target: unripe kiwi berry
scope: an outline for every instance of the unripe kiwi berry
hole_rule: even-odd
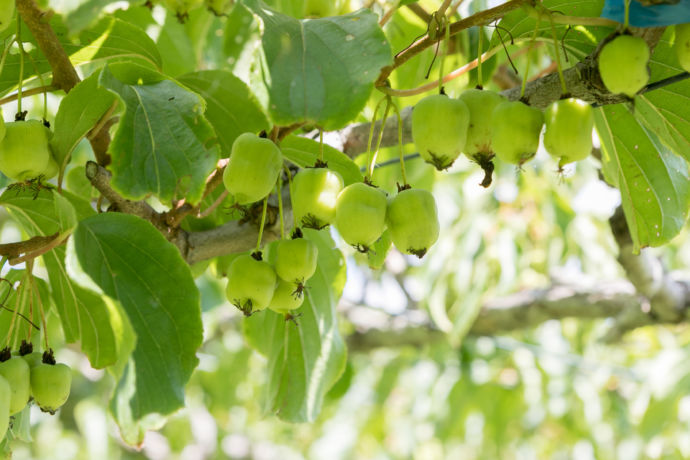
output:
[[[32,368],[30,372],[31,378],[31,393],[35,402],[42,411],[54,414],[67,400],[70,393],[72,376],[70,367],[64,364],[54,364],[43,362]]]
[[[274,268],[268,263],[260,259],[260,253],[255,255],[242,254],[233,261],[228,270],[228,283],[226,289],[227,299],[247,316],[264,309],[269,305],[275,289],[277,278]]]
[[[493,113],[492,138],[492,146],[497,157],[502,161],[513,164],[521,165],[533,158],[538,149],[540,133],[543,125],[543,115],[540,110],[519,101],[505,101],[496,106]]]
[[[266,197],[274,187],[283,164],[282,154],[276,144],[268,139],[262,138],[252,133],[244,133],[235,140],[232,147],[230,158],[223,175],[224,184],[229,193],[233,195],[237,203],[241,205],[253,203]]]
[[[304,300],[304,296],[300,293],[296,291],[294,283],[279,279],[277,283],[276,287],[268,308],[271,310],[281,314],[284,314],[301,306]]]
[[[545,111],[545,123],[544,146],[548,153],[559,160],[559,167],[572,162],[581,160],[589,156],[592,150],[592,133],[594,122],[593,112],[591,106],[583,101],[573,98],[569,98],[553,102]]]
[[[338,197],[336,208],[336,227],[339,233],[347,243],[355,247],[361,252],[367,252],[369,248],[381,235],[385,228],[385,221],[387,202],[386,195],[382,190],[364,183],[354,183],[344,188]]]
[[[49,143],[52,133],[41,121],[35,120],[28,121],[17,121],[5,124],[5,135],[0,144],[0,171],[12,180],[22,181],[40,176],[48,172],[52,155]]]
[[[301,169],[292,180],[291,198],[296,221],[305,228],[321,229],[335,221],[335,208],[338,195],[343,188],[343,180],[340,174],[323,167]]]
[[[690,22],[685,24],[679,24],[675,25],[675,38],[674,47],[680,66],[686,71],[690,71]]]
[[[9,26],[13,18],[15,10],[15,0],[0,0],[0,32],[4,32]]]
[[[0,354],[5,361],[0,362],[0,375],[9,383],[11,390],[10,415],[13,415],[19,412],[25,407],[29,400],[31,395],[30,378],[30,369],[25,360],[18,356],[11,356],[9,349],[5,349]]]
[[[463,92],[459,97],[468,107],[470,115],[466,144],[463,153],[473,160],[477,154],[484,154],[493,155],[491,130],[492,132],[492,124],[493,112],[496,106],[506,99],[498,93],[492,91],[477,89],[470,89]]]
[[[421,156],[426,162],[432,164],[438,170],[443,170],[449,168],[462,152],[465,147],[470,115],[468,107],[463,101],[440,94],[425,97],[416,104],[412,112],[412,137]]]
[[[629,97],[633,97],[646,85],[649,80],[648,62],[650,57],[650,50],[644,39],[629,35],[620,35],[603,46],[598,57],[598,67],[602,82],[611,93],[618,94],[623,94]]]
[[[394,198],[389,201],[387,209],[386,222],[392,238],[393,244],[402,252],[415,255],[419,258],[423,257],[431,246],[437,241],[440,229],[436,204],[432,194],[424,189],[407,189],[399,192]]]
[[[11,396],[11,390],[10,385],[4,377],[0,376],[0,444],[3,440],[9,427]]]
[[[285,281],[293,283],[302,284],[314,275],[317,265],[318,253],[318,249],[315,243],[302,237],[297,237],[292,239],[279,241],[276,246],[276,255],[274,264],[277,275]]]

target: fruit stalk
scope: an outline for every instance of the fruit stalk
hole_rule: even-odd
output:
[[[520,99],[524,98],[526,88],[531,60],[530,59],[530,55],[534,46],[535,45],[541,19],[541,14],[539,14],[536,19],[535,26],[527,52],[527,57],[520,92]]]
[[[263,201],[263,206],[261,220],[258,235],[256,247],[256,252],[260,252],[262,238],[266,220],[267,213],[267,209],[268,197],[265,197]]]
[[[397,117],[398,127],[398,137],[399,155],[399,159],[401,171],[401,175],[403,183],[403,187],[407,189],[408,185],[406,174],[404,153],[403,142],[403,124],[402,119],[399,108],[396,104],[391,101],[393,108]],[[382,132],[383,130],[383,123],[382,125]]]
[[[563,72],[561,60],[559,44],[556,32],[555,25],[553,21],[551,12],[547,12],[549,19],[550,23],[550,27],[554,44],[556,62],[558,74],[561,86],[561,92],[564,97],[568,92]]]

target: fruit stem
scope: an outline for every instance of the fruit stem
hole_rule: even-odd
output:
[[[483,26],[480,25],[479,28],[478,46],[477,57],[477,88],[483,88],[482,67],[482,62],[483,40],[484,37],[483,32]]]
[[[629,26],[629,16],[630,0],[624,0],[624,30],[627,30]]]
[[[324,152],[323,141],[323,131],[321,128],[319,131],[319,140],[320,144],[319,153],[319,159],[318,157],[319,163],[323,163],[324,158],[323,157]]]
[[[395,103],[391,101],[391,104],[394,110],[397,117],[398,125],[398,136],[399,154],[400,158],[399,158],[401,170],[401,175],[404,187],[408,185],[406,174],[403,143],[402,139],[403,135],[403,124],[401,115],[398,107]]]
[[[282,181],[282,175],[280,174],[278,175],[277,192],[278,203],[279,209],[280,229],[281,235],[281,239],[285,239],[284,216],[283,212],[282,191],[283,182]]]
[[[366,163],[367,167],[365,179],[370,178],[369,171],[373,168],[372,163],[372,156],[371,149],[376,123],[377,118],[379,109],[384,100],[387,100],[388,96],[384,96],[376,105],[370,126],[370,129],[367,146],[367,159]],[[382,132],[384,128],[385,117],[382,120],[381,126],[380,128]]]
[[[21,39],[21,21],[17,19],[17,28],[16,39],[15,39],[20,50],[19,57],[20,65],[18,81],[17,100],[17,117],[21,116],[22,112],[22,93],[23,85],[24,63],[24,52],[23,45]],[[19,119],[24,119],[22,118],[16,118]]]
[[[392,101],[390,96],[386,96],[386,105],[382,119],[377,141],[376,147],[373,155],[372,160],[369,164],[369,170],[367,174],[367,178],[371,184],[373,176],[375,162],[381,146],[385,123],[387,119],[391,105]]]
[[[5,345],[6,347],[10,346],[11,339],[13,335],[16,319],[26,300],[25,298],[26,294],[26,283],[27,271],[23,276],[17,291],[16,296],[17,300],[16,304],[10,323],[7,334]]]
[[[38,78],[41,85],[40,88],[42,89],[43,97],[43,120],[46,121],[48,113],[47,110],[47,92],[50,87],[46,85],[41,72],[39,70],[33,58],[29,53],[25,53],[22,45],[20,44],[19,46],[22,52],[29,60]]]
[[[2,54],[0,57],[0,74],[2,74],[7,55],[9,54],[10,49],[12,45],[15,41],[14,37],[7,45],[4,49]]]
[[[525,70],[523,76],[520,94],[520,100],[524,97],[526,86],[528,80],[529,70],[531,62],[530,57],[531,52],[536,42],[537,35],[539,28],[541,20],[541,14],[539,14],[536,19],[535,26],[528,49],[526,59]]]
[[[566,95],[568,91],[564,77],[563,72],[560,53],[560,44],[558,40],[556,32],[555,25],[552,18],[552,13],[548,11],[548,15],[550,23],[550,27],[554,44],[555,54],[557,69],[561,86],[562,95]]]
[[[293,192],[292,187],[292,174],[288,166],[284,165],[283,167],[285,171],[286,175],[288,179],[288,188],[290,196],[291,199],[292,197]],[[297,222],[296,215],[293,211],[293,228],[297,228],[298,227]],[[294,205],[293,208],[294,210]]]
[[[261,219],[260,226],[256,248],[256,252],[260,251],[261,244],[264,228],[266,220],[267,210],[268,197],[266,197],[263,201],[263,207]]]
[[[447,18],[445,16],[443,12],[439,12],[442,16],[442,22],[444,29],[444,38],[446,47],[443,55],[440,60],[439,77],[438,85],[439,93],[443,95],[444,71],[444,67],[445,61],[447,57],[450,53],[450,30]],[[384,118],[385,121],[385,115]]]

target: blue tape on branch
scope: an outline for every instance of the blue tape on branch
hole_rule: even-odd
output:
[[[690,0],[632,0],[630,5],[629,24],[636,27],[648,27],[665,26],[684,23],[690,23]],[[623,0],[606,0],[604,8],[601,16],[610,19],[623,23],[624,21],[624,4]]]

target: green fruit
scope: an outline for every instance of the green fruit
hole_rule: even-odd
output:
[[[295,176],[292,182],[291,198],[296,221],[303,227],[308,228],[320,229],[335,221],[335,208],[337,197],[343,188],[343,180],[339,173],[323,168],[307,168],[299,171]]]
[[[30,368],[25,360],[18,356],[14,356],[9,359],[0,363],[0,375],[9,383],[11,390],[10,415],[13,415],[19,412],[25,407],[29,400],[31,395],[30,378]]]
[[[430,247],[437,241],[440,231],[436,204],[433,196],[430,192],[420,189],[407,189],[398,193],[388,204],[386,219],[393,243],[400,251],[422,258]]]
[[[247,315],[266,308],[271,300],[275,289],[277,277],[274,269],[269,263],[256,259],[250,255],[244,254],[235,259],[228,270],[228,283],[226,289],[227,299]]]
[[[48,168],[51,155],[49,144],[50,130],[38,120],[7,122],[5,137],[0,143],[0,171],[8,177],[14,180],[21,181],[36,177],[45,173]]]
[[[64,364],[53,364],[41,363],[31,369],[31,393],[35,402],[42,411],[54,414],[68,399],[70,392],[72,376],[70,367]]]
[[[21,358],[25,360],[30,369],[36,366],[37,365],[42,363],[42,361],[43,353],[36,351],[30,353],[26,355],[21,356]]]
[[[372,270],[378,270],[382,268],[385,262],[388,253],[392,245],[392,241],[389,229],[386,229],[378,240],[374,244],[366,255],[367,263]]]
[[[304,5],[304,17],[326,17],[333,16],[337,15],[338,11],[338,2],[334,0],[305,0]]]
[[[2,119],[2,114],[0,111],[0,142],[4,139],[6,132],[6,127],[3,117]]]
[[[278,313],[283,314],[300,307],[304,300],[304,296],[297,292],[293,283],[280,279],[279,279],[268,308]]]
[[[309,240],[302,238],[287,240],[282,240],[277,243],[276,251],[275,266],[276,273],[282,280],[294,283],[302,284],[314,275],[316,270],[318,255],[318,249],[315,243]]]
[[[545,111],[545,123],[544,146],[548,153],[559,160],[560,167],[568,163],[581,160],[589,156],[592,150],[592,133],[594,122],[593,112],[590,105],[580,100],[573,98],[553,102]]]
[[[541,111],[518,101],[507,101],[500,103],[493,111],[492,142],[493,149],[497,157],[502,161],[513,164],[521,165],[535,156],[539,143],[539,138],[543,123],[543,115]]]
[[[611,93],[622,94],[632,97],[646,85],[649,79],[649,71],[647,66],[650,56],[650,50],[644,39],[628,35],[620,35],[608,43],[602,48],[598,58],[598,66],[602,82]]]
[[[354,183],[344,188],[338,197],[336,207],[336,226],[339,233],[346,242],[363,252],[367,252],[369,248],[381,235],[385,228],[385,221],[387,202],[385,193],[379,189],[363,183]]]
[[[11,398],[11,389],[7,380],[0,376],[0,442],[3,441],[9,426]]]
[[[675,25],[675,39],[674,46],[678,60],[682,68],[686,71],[690,71],[690,23],[686,24],[679,24]]]
[[[275,143],[268,139],[261,138],[251,133],[244,133],[235,140],[232,147],[229,161],[224,171],[223,180],[226,188],[234,197],[237,203],[242,205],[251,203],[261,200],[269,194],[275,185],[283,163],[281,152]]]
[[[0,0],[0,32],[5,31],[9,26],[13,18],[15,10],[15,0]]]
[[[58,174],[59,170],[59,167],[52,155],[51,155],[47,166],[43,173],[44,179],[49,179],[54,177]]]
[[[470,89],[464,92],[458,97],[467,105],[470,114],[466,145],[463,151],[470,159],[475,159],[476,154],[493,154],[491,133],[492,129],[492,118],[493,112],[496,106],[506,99],[502,96],[495,92],[477,89]]]
[[[458,99],[453,99],[444,95],[433,95],[426,97],[417,103],[412,113],[412,137],[421,156],[426,162],[435,166],[437,170],[444,170],[451,166],[465,147],[470,116],[470,112],[466,104]]]

